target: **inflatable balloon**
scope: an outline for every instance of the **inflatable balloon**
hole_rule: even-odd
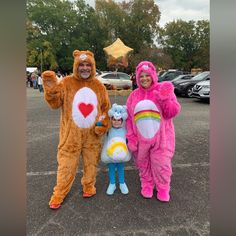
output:
[[[128,47],[118,38],[114,43],[107,47],[103,48],[107,56],[107,62],[108,66],[123,67],[127,67],[128,65],[128,54],[133,51],[133,49],[129,47]]]

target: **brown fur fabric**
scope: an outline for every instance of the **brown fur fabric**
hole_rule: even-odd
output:
[[[62,203],[67,194],[70,190],[74,180],[80,156],[81,155],[83,159],[83,176],[81,181],[83,188],[83,192],[93,195],[96,194],[95,181],[96,183],[96,172],[98,161],[100,160],[101,142],[102,135],[106,133],[109,127],[109,119],[107,113],[110,107],[110,101],[105,87],[95,78],[96,68],[93,54],[89,51],[83,51],[75,50],[73,53],[74,58],[73,75],[65,77],[58,83],[56,75],[53,71],[46,71],[42,74],[44,90],[44,96],[46,101],[52,109],[61,108],[60,133],[60,139],[58,147],[57,161],[58,161],[57,183],[49,204],[58,204]],[[79,63],[85,61],[92,64],[92,71],[91,76],[87,79],[81,79],[77,71]],[[105,115],[103,122],[103,126],[94,126],[101,115]]]

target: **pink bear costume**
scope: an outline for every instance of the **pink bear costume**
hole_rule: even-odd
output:
[[[138,88],[131,93],[128,98],[126,103],[127,107],[128,116],[126,124],[127,132],[128,146],[133,155],[135,164],[139,171],[141,186],[141,193],[144,198],[151,198],[153,194],[154,185],[157,190],[157,198],[161,201],[168,202],[170,198],[169,194],[172,171],[171,161],[175,150],[175,134],[173,122],[173,118],[180,112],[180,105],[177,100],[175,95],[173,86],[171,82],[166,82],[158,83],[158,79],[154,65],[148,61],[142,61],[136,68],[136,76]],[[152,83],[150,87],[146,89],[141,86],[140,81],[140,75],[142,71],[150,75],[152,79]]]

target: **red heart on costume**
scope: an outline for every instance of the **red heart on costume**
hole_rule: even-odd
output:
[[[92,112],[94,108],[92,104],[90,104],[80,103],[79,105],[78,103],[78,108],[81,113],[82,113],[85,118]]]

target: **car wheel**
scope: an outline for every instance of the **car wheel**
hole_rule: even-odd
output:
[[[111,90],[112,89],[112,85],[110,84],[104,84],[107,90]]]
[[[126,90],[130,89],[130,86],[129,85],[125,85],[124,84],[123,89]]]
[[[189,86],[186,91],[186,97],[192,97],[192,96],[193,90],[192,92],[193,86]]]

